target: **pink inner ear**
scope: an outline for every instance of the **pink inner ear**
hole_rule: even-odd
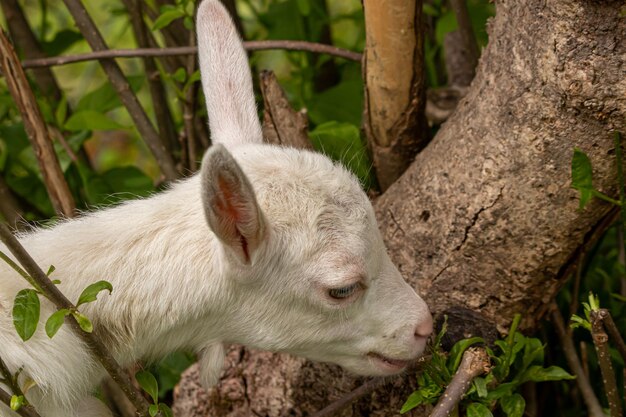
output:
[[[234,239],[238,239],[245,257],[246,262],[250,263],[250,259],[248,247],[248,242],[246,238],[239,229],[238,226],[242,221],[242,217],[244,217],[245,205],[240,195],[232,192],[232,184],[231,184],[221,176],[218,179],[218,187],[223,198],[217,199],[216,203],[216,207],[228,222],[232,228],[232,232],[235,234]]]

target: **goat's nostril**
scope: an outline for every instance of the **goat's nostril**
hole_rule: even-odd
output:
[[[414,333],[416,337],[421,338],[419,337],[425,338],[429,337],[433,330],[433,321],[431,316],[429,314],[429,317],[420,321],[416,327],[415,329],[415,333]]]

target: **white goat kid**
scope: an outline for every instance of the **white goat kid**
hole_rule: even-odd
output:
[[[433,323],[426,305],[403,279],[389,259],[378,230],[371,205],[354,176],[324,156],[300,150],[263,145],[246,55],[226,10],[215,0],[205,0],[198,10],[197,25],[201,72],[214,145],[205,155],[200,174],[176,184],[171,189],[152,198],[130,202],[22,236],[21,242],[41,266],[55,265],[60,289],[74,301],[84,287],[101,278],[111,282],[115,291],[110,295],[102,293],[96,302],[81,306],[122,365],[141,359],[154,359],[180,349],[199,351],[204,385],[217,383],[224,361],[224,344],[237,343],[266,350],[287,352],[316,360],[336,363],[357,374],[382,375],[397,373],[422,353]],[[13,372],[22,367],[21,381],[30,378],[38,384],[26,395],[44,417],[101,416],[111,415],[90,394],[105,373],[66,325],[50,340],[43,331],[43,322],[54,310],[49,303],[43,302],[40,327],[30,341],[22,342],[13,327],[11,311],[15,294],[27,285],[5,265],[0,265],[0,355]],[[0,409],[1,416],[15,415],[5,407]]]

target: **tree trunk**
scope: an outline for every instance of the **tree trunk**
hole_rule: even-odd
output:
[[[547,305],[564,282],[568,264],[612,207],[595,199],[584,211],[578,211],[578,194],[570,188],[570,163],[575,146],[587,153],[593,163],[595,188],[615,196],[616,178],[611,130],[626,131],[626,44],[626,20],[620,16],[621,1],[534,1],[498,1],[497,14],[489,26],[490,42],[483,55],[468,94],[432,142],[419,155],[402,177],[375,203],[380,226],[392,257],[408,281],[418,287],[435,314],[450,308],[470,308],[504,333],[514,313],[523,314],[523,328],[533,329],[542,317]],[[306,415],[320,409],[359,383],[328,365],[321,365],[280,355],[243,351],[234,367],[227,371],[221,383],[208,394],[211,400],[179,416],[222,415]],[[397,415],[415,380],[410,374],[354,404],[341,415]],[[175,409],[198,398],[186,394],[192,378],[186,373],[178,391]],[[237,384],[241,387],[240,400],[229,401],[227,387]],[[281,395],[268,396],[273,389]]]
[[[419,150],[426,145],[428,138],[424,113],[425,101],[425,75],[423,59],[424,37],[421,0],[365,0],[363,4],[366,27],[366,47],[363,60],[364,100],[363,126],[378,182],[383,193],[406,170]]]

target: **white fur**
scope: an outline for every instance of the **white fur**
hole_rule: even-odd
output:
[[[204,384],[217,383],[224,359],[224,343],[238,343],[267,350],[288,352],[321,361],[335,362],[358,374],[383,375],[399,371],[368,355],[371,351],[392,359],[413,360],[421,354],[432,325],[428,309],[391,263],[376,226],[373,209],[354,176],[324,156],[305,151],[262,144],[246,58],[227,13],[216,0],[205,0],[198,10],[200,60],[213,140],[223,145],[213,147],[205,156],[200,174],[173,185],[170,190],[148,199],[133,201],[21,236],[20,240],[41,267],[55,266],[54,278],[62,280],[59,288],[73,301],[85,286],[102,278],[113,283],[113,294],[101,293],[97,301],[80,307],[82,312],[90,317],[117,359],[126,366],[140,359],[156,359],[181,348],[199,352]],[[47,301],[42,304],[42,320],[32,340],[21,342],[13,327],[11,315],[14,295],[27,284],[3,262],[0,266],[0,355],[13,372],[22,366],[21,381],[30,378],[38,384],[26,394],[44,417],[103,417],[109,414],[88,396],[105,373],[66,325],[52,340],[44,334],[44,321],[54,310]],[[362,283],[354,296],[342,301],[331,298],[328,291],[355,283]],[[0,416],[16,416],[6,408],[0,407]]]

